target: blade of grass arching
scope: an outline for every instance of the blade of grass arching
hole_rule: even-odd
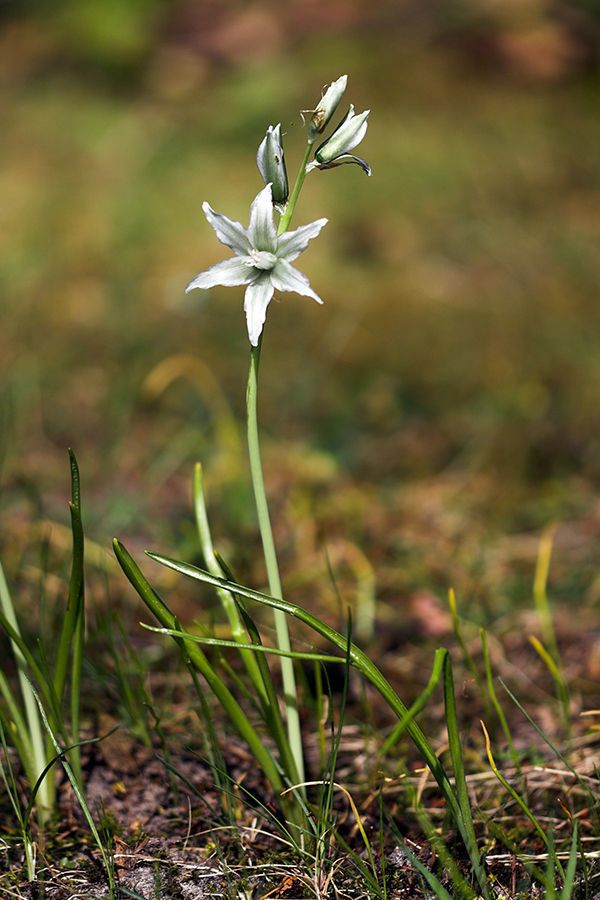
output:
[[[522,811],[534,828],[538,836],[542,841],[548,852],[554,859],[554,862],[562,878],[564,879],[564,871],[560,862],[554,850],[553,845],[528,805],[502,774],[497,767],[491,748],[491,744],[488,732],[483,722],[480,722],[484,735],[487,756],[492,771],[500,783],[513,799]]]
[[[521,770],[519,757],[514,744],[508,722],[498,699],[495,689],[493,679],[487,636],[485,630],[481,627],[480,632],[487,690],[490,700],[495,711],[506,739],[513,765],[519,775]]]
[[[454,774],[457,798],[463,825],[463,830],[466,840],[466,846],[474,872],[481,886],[486,883],[486,877],[480,861],[480,854],[474,827],[472,810],[468,792],[458,721],[451,657],[448,653],[443,659],[443,679],[445,715],[450,753]]]
[[[406,713],[394,727],[391,733],[382,746],[380,752],[382,756],[386,755],[389,751],[399,739],[406,729],[409,723],[424,709],[430,697],[436,688],[442,675],[444,661],[448,651],[443,648],[438,648],[435,652],[433,668],[429,681],[425,689],[414,702]]]
[[[188,564],[148,551],[148,556],[166,567],[205,583],[224,587],[233,593],[281,611],[302,622],[343,651],[347,650],[345,637],[298,605],[213,576],[209,573]],[[472,843],[464,827],[460,806],[452,784],[433,748],[416,722],[412,721],[407,724],[407,731],[439,786],[454,821],[468,850]],[[351,663],[368,679],[400,719],[408,712],[406,706],[378,668],[361,649],[353,643],[350,648]],[[485,876],[477,859],[477,864],[472,860],[484,897],[490,897]]]
[[[461,622],[458,612],[455,592],[453,588],[450,588],[448,595],[449,606],[454,635],[461,650],[466,668],[470,671],[477,685],[482,698],[485,704],[487,702],[487,698],[483,683],[478,669],[463,637]]]
[[[578,857],[578,830],[577,823],[575,820],[573,830],[573,835],[564,882],[563,889],[561,893],[560,900],[571,900],[572,896]]]
[[[74,748],[61,749],[56,737],[50,725],[40,700],[34,690],[34,694],[43,723],[57,754],[56,760],[52,760],[52,766],[59,758],[69,780],[92,835],[97,845],[101,855],[107,877],[111,900],[115,897],[116,880],[115,879],[113,862],[102,840],[90,811],[84,794],[79,781],[67,759],[67,753]]]
[[[7,625],[13,653],[18,669],[18,676],[24,707],[28,739],[27,743],[30,749],[32,769],[36,773],[35,778],[43,770],[46,760],[45,743],[34,694],[26,673],[28,662],[23,651],[24,645],[20,632],[17,618],[2,566],[0,563],[0,605]],[[52,777],[44,782],[40,794],[40,824],[44,824],[52,813],[54,802],[54,787]],[[22,741],[25,733],[25,728],[23,723],[21,735]]]
[[[246,643],[241,644],[236,641],[217,638],[206,637],[194,634],[183,629],[175,629],[163,628],[140,623],[145,630],[166,635],[185,638],[187,640],[204,645],[230,648],[235,649],[245,649],[253,653],[261,653],[269,655],[284,656],[295,659],[345,664],[344,658],[310,651],[284,651],[269,646]]]
[[[219,578],[223,575],[222,569],[214,550],[210,529],[203,487],[203,478],[202,467],[200,463],[196,463],[194,471],[194,505],[197,528],[202,551],[208,571]],[[241,644],[246,643],[246,635],[234,597],[228,591],[217,587],[217,593],[228,620],[234,640]],[[254,655],[241,647],[240,655],[253,685],[263,703],[268,702],[260,670]]]
[[[529,641],[548,669],[553,679],[562,713],[567,739],[570,740],[571,735],[570,699],[568,688],[558,664],[553,656],[543,645],[536,636],[530,635]]]
[[[176,639],[184,656],[203,676],[240,736],[248,745],[254,757],[277,795],[281,794],[285,786],[277,765],[271,753],[227,687],[214,670],[203,652],[194,642],[184,639]],[[145,578],[137,565],[124,546],[115,538],[114,545],[115,554],[125,574],[147,607],[163,626],[172,629],[176,628],[176,618]],[[296,804],[283,801],[282,806],[284,813],[295,825],[304,827],[304,815],[299,817]],[[220,580],[209,577],[219,584]]]

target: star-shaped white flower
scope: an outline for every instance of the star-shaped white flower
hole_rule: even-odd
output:
[[[186,288],[186,293],[196,288],[207,289],[217,285],[226,286],[247,285],[244,304],[250,343],[256,347],[265,321],[267,307],[275,290],[283,292],[294,292],[311,298],[320,303],[324,302],[312,289],[306,276],[290,264],[307,248],[310,240],[318,235],[328,220],[324,218],[278,236],[274,222],[271,186],[269,183],[256,197],[251,205],[249,226],[246,230],[241,224],[215,212],[207,202],[203,202],[203,210],[209,223],[213,227],[219,240],[233,251],[236,256],[218,263],[195,277]]]

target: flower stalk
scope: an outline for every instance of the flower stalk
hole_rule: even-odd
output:
[[[257,407],[258,383],[262,338],[262,332],[257,345],[251,347],[250,366],[246,394],[248,447],[252,482],[270,593],[279,600],[283,598],[280,574],[265,488],[259,440]],[[293,661],[289,656],[281,656],[281,667],[288,736],[292,753],[299,776],[299,783],[303,783],[305,779],[303,748],[296,683]],[[307,173],[307,165],[312,149],[312,141],[309,140],[286,208],[280,219],[276,234],[281,235],[287,231]],[[273,612],[278,649],[289,653],[291,645],[286,614],[275,608]]]

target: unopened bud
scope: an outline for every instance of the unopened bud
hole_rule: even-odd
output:
[[[351,105],[348,112],[331,136],[319,146],[315,154],[315,159],[320,163],[331,163],[339,157],[346,154],[361,142],[367,130],[368,124],[367,120],[370,110],[365,111],[358,115],[355,114],[353,105]]]
[[[315,136],[323,132],[336,110],[347,85],[347,75],[343,75],[327,87],[316,108],[313,112],[308,126],[309,140],[314,140]]]
[[[289,191],[288,181],[281,135],[281,124],[275,126],[269,126],[265,136],[258,149],[257,156],[257,165],[264,182],[272,185],[272,195],[274,203],[283,204],[287,202]]]

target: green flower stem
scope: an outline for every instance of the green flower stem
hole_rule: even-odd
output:
[[[305,153],[303,158],[289,199],[285,210],[281,217],[278,228],[278,234],[285,232],[288,228],[301,190],[307,173],[306,168],[313,146],[313,142],[308,142]]]
[[[248,448],[252,481],[270,593],[278,599],[282,599],[282,588],[266,495],[260,451],[257,414],[257,391],[261,341],[257,347],[252,347],[247,393]],[[295,673],[292,660],[286,656],[281,656],[281,666],[285,707],[286,707],[288,736],[300,783],[305,781],[302,738],[298,708]],[[291,650],[291,646],[286,616],[281,610],[274,609],[274,621],[278,649],[287,653]]]
[[[262,334],[257,347],[251,347],[251,356],[246,398],[249,459],[258,520],[270,591],[271,595],[281,599],[283,595],[265,488],[259,441],[257,409],[258,378],[262,338]],[[288,656],[281,656],[281,665],[289,744],[301,784],[305,779],[302,736],[299,717],[295,673],[292,659]],[[312,142],[308,142],[287,206],[279,221],[278,234],[285,232],[289,226],[306,174],[306,166],[312,150]],[[284,653],[289,654],[291,646],[286,614],[274,608],[274,619],[278,649]]]

